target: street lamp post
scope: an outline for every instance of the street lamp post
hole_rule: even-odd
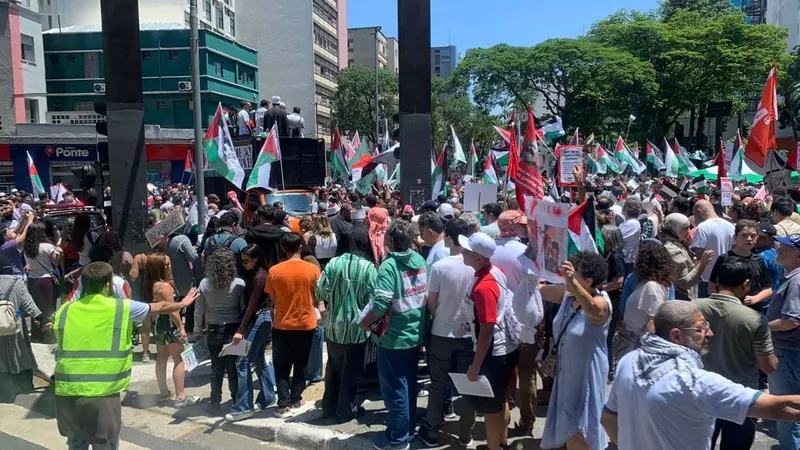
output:
[[[375,104],[375,139],[376,149],[378,143],[380,134],[379,131],[380,122],[379,117],[379,34],[381,30],[381,26],[376,26],[374,31],[375,39],[375,97],[376,95]]]

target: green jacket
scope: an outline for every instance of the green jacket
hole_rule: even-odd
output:
[[[354,344],[361,343],[367,340],[368,336],[367,332],[361,330],[358,324],[361,310],[365,308],[374,292],[377,278],[377,270],[374,263],[360,256],[348,253],[330,260],[323,271],[317,285],[315,300],[325,302],[327,311],[324,323],[326,340],[338,344]]]
[[[383,337],[378,340],[378,345],[387,349],[406,349],[421,345],[424,338],[428,318],[427,307],[427,282],[426,261],[416,252],[409,250],[401,253],[390,252],[378,271],[377,284],[373,300],[374,305],[371,311],[375,316],[382,317],[388,313],[388,327]]]

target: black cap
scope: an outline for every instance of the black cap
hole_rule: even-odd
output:
[[[436,200],[429,200],[424,202],[421,206],[421,210],[424,212],[436,212],[437,209],[439,205]]]
[[[759,236],[771,236],[773,237],[777,235],[777,231],[774,225],[766,221],[758,223],[758,232]]]

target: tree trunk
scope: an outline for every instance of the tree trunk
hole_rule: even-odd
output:
[[[705,144],[705,127],[706,113],[707,105],[702,103],[699,108],[698,115],[697,128],[697,132],[695,142],[695,149],[700,149],[704,148]]]

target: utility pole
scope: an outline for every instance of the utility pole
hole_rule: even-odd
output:
[[[198,19],[197,0],[190,0],[190,25],[191,43],[192,89],[194,120],[194,142],[195,176],[198,217],[198,226],[201,233],[205,226],[205,217],[208,211],[205,198],[203,152],[202,142],[203,138],[202,121],[202,108],[200,87],[199,58],[199,26]]]
[[[145,232],[148,222],[144,125],[143,96],[138,0],[109,0],[101,2],[103,49],[105,72],[107,130],[109,153],[110,183],[112,190],[112,221],[114,230],[119,234],[124,248],[132,253],[146,250]]]
[[[379,125],[380,121],[379,114],[379,41],[378,36],[381,30],[381,26],[376,26],[374,31],[375,39],[375,94],[376,98],[375,101],[375,141],[376,149],[380,138]]]

